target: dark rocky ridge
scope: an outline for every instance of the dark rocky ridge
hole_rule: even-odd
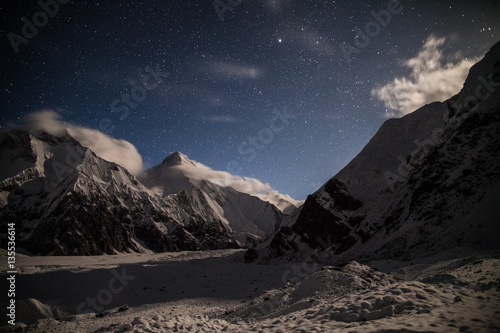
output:
[[[368,258],[399,258],[460,246],[468,246],[480,248],[496,248],[500,246],[494,235],[500,234],[500,227],[497,222],[500,193],[500,87],[500,43],[497,43],[479,63],[473,66],[461,92],[447,101],[429,104],[402,118],[388,120],[359,155],[340,172],[317,191],[308,197],[298,218],[291,228],[282,228],[267,247],[261,249],[259,256],[265,260],[281,256],[293,256],[303,249],[302,242],[321,251],[327,248],[334,253],[338,261]],[[486,79],[485,95],[475,96],[479,84],[484,84],[479,78]]]
[[[179,193],[163,198],[150,191],[125,169],[114,163],[103,160],[67,135],[60,137],[41,131],[23,131],[17,130],[4,134],[0,139],[1,144],[0,155],[7,162],[1,171],[0,192],[0,205],[1,233],[7,233],[7,222],[16,224],[17,245],[33,254],[48,255],[88,255],[111,254],[118,252],[139,252],[142,247],[156,252],[240,248],[242,244],[236,241],[232,232],[211,210],[207,195],[217,200],[227,200],[219,191],[216,184],[207,185],[212,191],[204,191],[193,186]],[[178,153],[164,163],[180,163],[184,156]],[[280,223],[281,214],[277,214],[275,223]],[[266,206],[257,198],[252,198],[260,204]],[[6,238],[1,238],[0,242],[4,243]],[[181,217],[187,213],[187,219]]]

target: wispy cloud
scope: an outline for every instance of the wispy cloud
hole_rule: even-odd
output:
[[[414,111],[424,105],[436,101],[442,101],[447,99],[459,92],[467,76],[470,67],[479,60],[479,57],[468,59],[463,57],[459,54],[454,55],[459,59],[452,62],[446,62],[443,53],[443,46],[447,38],[441,38],[431,35],[424,44],[416,57],[410,59],[403,62],[402,65],[411,69],[411,74],[407,77],[398,77],[388,84],[374,88],[371,92],[373,96],[384,102],[385,106],[391,111],[386,113],[386,117],[396,117],[405,115]]]
[[[263,69],[256,66],[251,66],[228,62],[214,62],[209,63],[207,68],[209,73],[220,78],[225,79],[256,79],[262,76],[264,72]]]
[[[137,174],[142,171],[143,167],[142,157],[138,152],[134,145],[127,141],[115,139],[97,130],[76,125],[62,121],[60,114],[51,110],[44,110],[26,115],[25,120],[29,129],[43,130],[53,135],[60,136],[64,135],[68,133],[83,146],[91,149],[95,154],[104,159],[118,164],[124,167],[132,174]]]
[[[126,168],[131,173],[137,176],[143,169],[143,160],[136,148],[130,142],[113,138],[97,130],[79,126],[63,121],[59,113],[51,110],[44,110],[27,115],[24,119],[28,128],[34,130],[43,130],[53,135],[62,136],[68,133],[83,146],[91,149],[95,154],[104,159],[118,164]],[[304,202],[295,200],[288,195],[283,195],[271,187],[268,183],[264,183],[256,178],[237,176],[224,171],[218,171],[192,160],[193,164],[174,166],[181,169],[184,174],[191,179],[200,181],[207,180],[219,185],[231,187],[241,192],[256,196],[275,205],[281,209],[285,209],[291,203],[298,207]],[[208,120],[223,122],[231,122],[238,120],[233,117],[229,116],[207,115]]]
[[[282,194],[275,190],[270,190],[263,193],[256,194],[256,196],[265,201],[267,201],[273,204],[282,211],[287,212],[287,208],[290,208],[290,203],[297,207],[301,206],[306,200],[301,200],[301,201],[293,199],[292,197],[287,194]]]
[[[305,27],[301,27],[301,23],[297,21],[297,24],[292,26],[286,30],[286,35],[292,36],[293,42],[297,44],[299,47],[304,48],[312,52],[320,54],[333,56],[337,52],[335,47],[333,43],[327,38],[322,36],[318,33]],[[284,43],[288,42],[285,37]]]
[[[289,205],[286,203],[291,203],[297,207],[304,203],[301,201],[295,200],[288,195],[279,193],[279,192],[271,187],[269,183],[264,183],[256,178],[233,175],[228,172],[215,170],[201,163],[191,160],[189,161],[193,163],[184,163],[170,167],[179,170],[188,178],[195,181],[200,181],[207,180],[218,185],[231,187],[240,192],[246,193],[260,198],[273,204],[277,207],[283,210]]]
[[[203,121],[214,123],[237,123],[239,119],[235,117],[230,115],[209,114],[208,114],[204,114],[199,117]]]

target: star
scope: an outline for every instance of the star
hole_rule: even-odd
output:
[[[391,112],[370,94],[375,85],[406,75],[406,69],[398,64],[413,57],[431,33],[443,38],[456,33],[459,38],[448,39],[457,52],[463,49],[464,57],[473,58],[479,56],[500,39],[498,24],[500,1],[464,2],[450,7],[451,1],[435,1],[431,6],[425,3],[391,8],[405,7],[405,14],[388,12],[387,2],[275,0],[282,4],[279,11],[267,6],[253,6],[251,1],[236,5],[237,1],[177,1],[172,7],[159,0],[144,1],[130,0],[123,2],[94,2],[92,7],[79,2],[39,7],[26,4],[9,7],[4,24],[12,34],[3,37],[9,49],[1,53],[0,125],[3,130],[11,123],[43,108],[60,112],[64,121],[107,131],[114,138],[130,142],[147,162],[156,166],[170,151],[180,151],[216,170],[227,170],[228,162],[236,161],[243,170],[241,176],[254,176],[296,199],[303,199],[316,190],[310,183],[321,184],[329,179],[367,143]],[[225,3],[217,10],[226,12],[222,23],[213,3]],[[46,0],[39,3],[53,4],[64,2]],[[333,143],[333,148],[326,148],[321,142]],[[40,26],[45,16],[49,19],[45,26]],[[240,144],[251,140],[253,146]]]

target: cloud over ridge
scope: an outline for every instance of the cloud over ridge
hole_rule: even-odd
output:
[[[143,170],[143,160],[141,156],[134,145],[127,141],[113,138],[97,130],[80,126],[63,121],[60,114],[52,110],[42,110],[27,115],[24,119],[28,128],[32,130],[43,130],[55,136],[62,136],[68,133],[83,146],[89,148],[98,156],[104,159],[118,164],[124,167],[132,174],[138,176]],[[264,183],[256,178],[233,175],[228,172],[214,170],[204,164],[194,161],[190,164],[177,166],[189,178],[195,180],[208,180],[218,185],[231,187],[238,191],[259,197],[261,199],[269,202],[281,209],[285,208],[291,203],[298,207],[304,202],[295,200],[288,195],[281,194],[267,183]]]
[[[143,161],[141,156],[133,144],[127,141],[113,138],[97,130],[79,126],[63,121],[59,113],[51,110],[43,110],[26,115],[25,120],[29,129],[39,130],[43,130],[53,135],[60,136],[64,135],[68,133],[83,146],[89,148],[98,156],[104,159],[118,164],[126,168],[132,174],[136,175],[142,171],[143,167]]]
[[[446,100],[459,92],[468,74],[469,68],[478,61],[479,57],[470,59],[464,58],[459,54],[454,55],[459,59],[454,62],[446,62],[443,53],[443,48],[446,38],[439,38],[431,34],[415,57],[404,61],[402,65],[411,69],[411,74],[407,77],[397,77],[393,81],[381,86],[376,87],[370,92],[373,96],[384,102],[385,106],[391,111],[386,114],[387,117],[398,117],[403,116],[416,110],[426,104],[433,102]]]
[[[218,185],[231,187],[240,192],[249,194],[260,198],[273,204],[281,210],[285,209],[291,203],[297,207],[303,204],[304,201],[295,200],[288,195],[279,193],[277,190],[273,189],[269,183],[264,183],[256,178],[234,175],[226,171],[221,171],[215,170],[201,163],[189,159],[189,163],[185,163],[171,167],[178,169],[188,178],[195,181],[200,181],[207,180]]]

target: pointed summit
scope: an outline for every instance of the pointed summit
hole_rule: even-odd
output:
[[[147,187],[152,188],[154,187],[161,188],[164,195],[175,194],[185,189],[190,188],[193,182],[190,178],[190,175],[196,174],[199,164],[191,160],[185,155],[179,152],[174,152],[165,158],[162,163],[147,170],[137,178]]]
[[[194,162],[189,159],[188,156],[185,155],[180,152],[174,152],[166,157],[162,162],[162,165],[172,166],[184,164],[189,164],[195,166]]]

